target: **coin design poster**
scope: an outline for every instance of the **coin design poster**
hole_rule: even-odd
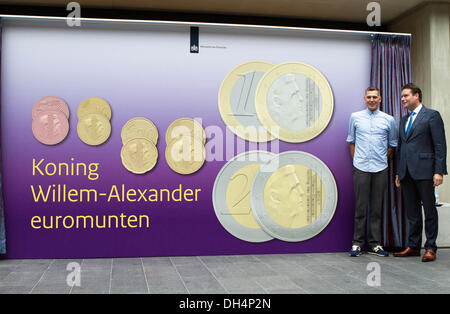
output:
[[[82,23],[82,27],[70,28],[64,22],[4,20],[2,29],[1,92],[1,110],[2,184],[4,199],[8,258],[70,258],[294,253],[347,251],[353,232],[354,199],[352,185],[352,164],[346,140],[350,113],[364,109],[363,94],[369,82],[371,45],[369,36],[286,30],[199,26],[199,53],[189,53],[189,26],[164,24]],[[155,125],[156,143],[146,130],[133,132],[125,143],[122,131],[128,121],[142,117]],[[34,105],[42,99],[59,98],[68,107],[46,106],[38,113],[49,118],[37,120],[33,115]],[[199,156],[199,160],[174,164],[173,154]],[[238,156],[253,156],[252,151],[262,151],[265,157],[240,163]],[[262,175],[263,167],[280,156],[280,166]],[[45,139],[60,133],[64,135],[48,143]],[[189,131],[193,125],[201,125],[196,135]],[[97,117],[93,124],[85,121],[87,116]]]

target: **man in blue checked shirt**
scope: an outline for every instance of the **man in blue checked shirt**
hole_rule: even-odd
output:
[[[375,87],[370,87],[366,89],[364,100],[367,108],[351,114],[347,140],[350,146],[350,152],[353,159],[353,174],[355,201],[354,236],[350,256],[359,256],[361,252],[361,246],[364,245],[367,214],[369,208],[369,221],[367,233],[368,243],[368,253],[383,256],[389,255],[381,245],[381,212],[382,202],[387,183],[388,173],[388,159],[397,144],[398,133],[395,121],[393,117],[379,110],[379,105],[382,101],[379,89]]]

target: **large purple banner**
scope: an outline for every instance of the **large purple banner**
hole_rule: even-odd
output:
[[[5,21],[3,28],[1,121],[4,199],[8,258],[71,258],[286,253],[347,251],[351,244],[354,208],[351,161],[346,140],[349,114],[364,108],[363,95],[369,79],[370,65],[370,38],[295,31],[200,27],[199,53],[189,53],[189,26],[163,25],[83,24],[79,27],[69,27],[63,22],[33,22]],[[212,190],[217,174],[227,161],[240,152],[236,143],[233,151],[225,144],[227,136],[238,142],[237,137],[228,133],[219,112],[217,101],[220,85],[229,71],[240,64],[252,60],[263,60],[276,64],[290,61],[307,63],[320,71],[328,80],[334,95],[334,110],[330,123],[320,135],[310,141],[295,144],[279,141],[279,152],[295,150],[310,153],[325,163],[334,175],[338,192],[338,202],[333,218],[324,230],[309,240],[298,242],[286,242],[275,239],[264,243],[251,243],[238,239],[226,231],[215,215],[212,199]],[[171,170],[165,159],[165,133],[171,122],[182,117],[199,118],[209,137],[206,146],[207,160],[200,170],[190,175],[181,175]],[[153,121],[159,132],[157,165],[149,172],[140,176],[129,172],[122,164],[120,152],[122,148],[121,131],[125,123],[135,117],[145,117]],[[65,100],[70,109],[69,132],[65,140],[54,146],[44,145],[36,140],[32,132],[32,109],[35,102],[43,96],[57,96]],[[112,110],[111,135],[103,145],[89,146],[82,142],[77,133],[77,110],[80,103],[93,95],[107,100]],[[150,196],[149,189],[173,191],[181,187],[182,192],[188,189],[198,193],[189,200],[176,196],[170,199]],[[70,223],[86,216],[107,217],[104,227]],[[96,190],[97,196],[81,193],[82,190]],[[69,172],[57,170],[60,164],[67,164]],[[127,190],[136,190],[136,196],[127,198]],[[110,216],[117,216],[117,222],[107,224]]]

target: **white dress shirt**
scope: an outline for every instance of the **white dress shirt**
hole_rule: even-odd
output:
[[[413,112],[415,112],[415,113],[412,117],[413,121],[412,119],[412,123],[411,126],[413,124],[415,120],[423,106],[421,103],[419,106],[417,106]],[[408,111],[409,115],[409,116],[406,122],[405,127],[405,133],[407,129],[409,124],[409,120],[411,119],[411,111]]]

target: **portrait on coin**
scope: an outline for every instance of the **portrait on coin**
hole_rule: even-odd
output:
[[[298,130],[304,129],[308,126],[306,119],[306,105],[304,92],[300,87],[299,77],[298,79],[295,74],[286,74],[275,81],[271,87],[271,91],[268,96],[271,104],[270,108],[272,112],[273,119],[282,126],[288,129],[292,129],[294,128]]]

